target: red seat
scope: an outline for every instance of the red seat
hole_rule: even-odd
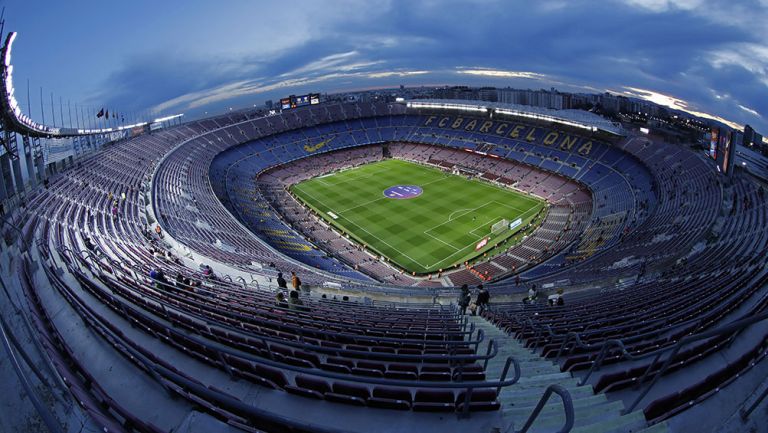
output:
[[[412,407],[414,411],[431,412],[451,412],[455,410],[455,397],[453,391],[441,390],[418,390],[415,395],[414,401]]]
[[[332,392],[326,393],[326,400],[357,405],[361,406],[365,406],[370,396],[370,392],[366,387],[354,384],[340,383],[333,383]]]
[[[295,378],[295,385],[286,385],[285,390],[293,394],[319,399],[323,399],[326,393],[331,391],[331,389],[327,382],[323,380],[299,374]]]
[[[411,392],[406,389],[385,387],[375,387],[372,393],[372,397],[368,399],[369,406],[389,409],[404,410],[410,410],[412,402]]]
[[[497,394],[496,389],[490,388],[481,388],[479,389],[473,389],[470,396],[469,407],[469,411],[491,411],[500,409],[500,404],[497,400]],[[466,391],[463,391],[458,394],[456,401],[456,406],[458,411],[463,411],[465,408]]]

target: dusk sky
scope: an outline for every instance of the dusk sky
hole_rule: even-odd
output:
[[[768,135],[768,0],[628,0],[582,1],[578,0],[504,1],[381,0],[183,1],[55,1],[13,0],[0,3],[5,6],[6,31],[19,31],[12,57],[17,98],[27,113],[26,82],[30,80],[33,119],[40,120],[40,86],[43,90],[46,117],[50,111],[50,94],[92,111],[103,106],[119,112],[185,113],[193,117],[256,104],[293,93],[429,84],[455,84],[547,88],[589,92],[613,91],[716,116],[741,124],[749,123]]]

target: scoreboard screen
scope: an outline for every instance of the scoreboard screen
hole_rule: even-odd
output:
[[[310,93],[312,94],[298,95],[291,95],[288,97],[280,99],[280,106],[282,110],[286,110],[310,105],[316,105],[320,103],[320,93]]]
[[[717,153],[717,149],[719,142],[720,131],[719,128],[712,128],[711,131],[710,147],[709,151],[709,155],[712,159],[716,159]]]
[[[291,108],[301,107],[304,106],[310,105],[309,95],[306,95],[294,96],[292,94],[291,99],[292,99],[291,104]]]
[[[717,154],[716,163],[720,172],[727,175],[730,175],[733,169],[735,154],[735,145],[733,142],[732,144],[733,138],[732,130],[725,131],[721,130],[719,136],[719,140],[717,148]]]

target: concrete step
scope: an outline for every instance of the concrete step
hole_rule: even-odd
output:
[[[532,410],[539,401],[544,392],[544,388],[535,392],[525,393],[515,393],[503,394],[499,396],[499,401],[503,408],[527,408]],[[574,407],[585,406],[601,402],[600,399],[592,400],[592,396],[591,391],[578,389],[569,390],[574,402]],[[559,405],[559,398],[553,397],[550,403]],[[604,398],[602,401],[606,401]]]
[[[532,378],[528,378],[525,382],[521,377],[521,381],[509,387],[508,386],[509,391],[521,391],[530,392],[533,390],[545,390],[549,385],[556,384],[560,385],[570,391],[579,388],[578,383],[578,379],[574,378],[566,380],[565,379],[555,380],[536,380]],[[592,394],[592,388],[590,387],[585,388]]]
[[[579,379],[575,378],[568,372],[561,372],[559,366],[550,359],[541,357],[533,351],[525,347],[513,337],[504,333],[481,317],[469,317],[470,322],[478,329],[483,329],[487,338],[492,339],[498,344],[498,355],[489,361],[486,370],[490,377],[498,377],[504,366],[507,357],[511,356],[521,364],[521,378],[517,384],[503,389],[498,398],[502,406],[502,416],[510,421],[514,421],[515,428],[522,428],[548,386],[558,384],[568,390],[573,401],[575,413],[575,426],[572,432],[581,433],[626,433],[637,432],[648,427],[641,410],[622,416],[624,408],[623,401],[610,401],[604,393],[595,395],[590,385],[578,386]],[[556,431],[564,424],[565,416],[560,398],[554,395],[543,409],[529,431],[539,433]],[[668,433],[665,426],[651,426],[659,430],[648,430],[644,433]]]
[[[579,428],[583,428],[598,424],[606,420],[611,420],[617,417],[617,415],[623,408],[623,402],[617,401],[582,407],[575,409],[574,431]],[[550,432],[555,431],[565,423],[565,413],[562,407],[555,407],[546,412],[542,411],[532,425],[530,431],[533,432]],[[530,415],[531,411],[522,410],[514,414],[520,421],[521,428]]]
[[[551,383],[555,381],[563,380],[570,383],[572,378],[574,382],[578,382],[578,378],[573,378],[569,372],[560,372],[544,374],[536,375],[529,376],[525,375],[525,371],[521,369],[521,374],[523,374],[518,383],[524,383],[546,381]]]
[[[521,397],[517,398],[508,397],[501,395],[498,399],[502,405],[502,409],[507,408],[523,408],[532,410],[537,405],[542,395],[531,395],[530,398],[525,398]],[[581,396],[572,396],[573,398],[574,407],[584,407],[603,403],[608,401],[606,396],[603,394],[591,395],[585,394]],[[554,399],[549,401],[545,407],[550,406],[560,407],[561,405],[559,398]]]
[[[638,432],[646,427],[647,423],[641,410],[620,417],[617,413],[614,417],[607,417],[604,420],[586,425],[578,426],[571,430],[571,433],[627,433]]]
[[[575,409],[581,412],[597,406],[602,406],[610,403],[608,400],[599,396],[594,396],[590,397],[582,398],[573,401]],[[502,410],[505,414],[509,414],[518,417],[526,417],[530,415],[541,397],[539,395],[539,399],[533,400],[528,405],[522,406],[502,406]],[[556,395],[551,397],[542,410],[542,415],[558,413],[563,413],[563,407],[559,396]]]
[[[666,421],[661,422],[645,428],[636,432],[637,433],[668,433],[671,431]]]

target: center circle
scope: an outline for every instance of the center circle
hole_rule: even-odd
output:
[[[393,199],[411,199],[419,196],[423,193],[423,189],[419,186],[413,185],[395,185],[384,190],[383,195],[388,198]]]

